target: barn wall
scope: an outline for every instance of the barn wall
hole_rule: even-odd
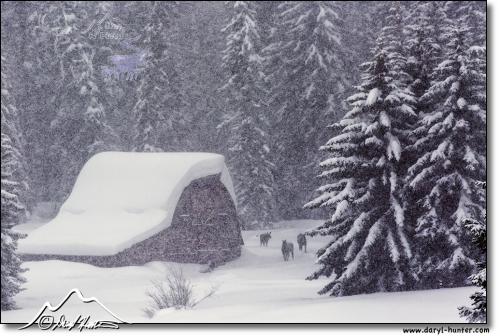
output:
[[[185,189],[176,208],[171,225],[161,232],[114,255],[108,256],[37,255],[33,254],[26,254],[21,256],[23,260],[30,261],[54,259],[87,263],[102,267],[114,267],[132,265],[142,265],[151,261],[168,261],[184,263],[197,263],[204,264],[210,262],[218,264],[237,258],[241,255],[242,240],[240,226],[235,207],[229,194],[219,179],[219,175],[216,175],[194,181]]]

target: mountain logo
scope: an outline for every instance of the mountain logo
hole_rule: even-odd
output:
[[[27,324],[19,328],[19,331],[36,325],[42,330],[55,330],[60,328],[71,330],[75,329],[81,331],[85,329],[97,329],[101,328],[118,329],[120,324],[130,324],[119,317],[103,304],[95,297],[86,298],[79,289],[74,288],[62,299],[58,305],[52,306],[50,302],[45,302],[34,318]],[[65,304],[70,300],[75,302],[71,305]]]
[[[93,20],[89,27],[84,30],[82,33],[91,39],[110,40],[135,40],[140,37],[132,31],[127,31],[125,26],[122,25],[118,20],[114,20],[109,13],[105,13],[101,19],[97,20]],[[137,35],[134,37],[131,35]],[[127,28],[129,25],[127,23]]]

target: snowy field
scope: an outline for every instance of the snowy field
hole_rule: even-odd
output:
[[[447,323],[462,322],[457,313],[457,307],[469,303],[468,297],[475,289],[471,287],[399,293],[381,293],[338,298],[315,294],[328,280],[307,281],[303,279],[317,267],[314,263],[314,252],[325,242],[325,238],[309,238],[308,254],[297,251],[296,237],[298,233],[316,225],[319,221],[291,221],[280,224],[284,228],[274,230],[268,247],[260,247],[258,235],[261,231],[247,231],[243,233],[245,243],[241,258],[219,267],[210,273],[201,273],[203,266],[192,264],[181,265],[194,286],[195,295],[200,298],[213,288],[217,288],[214,295],[202,301],[192,309],[181,310],[169,309],[160,311],[150,320],[142,310],[147,307],[149,300],[146,293],[152,286],[151,281],[162,278],[171,263],[153,262],[142,266],[111,268],[100,268],[85,264],[59,261],[28,262],[22,265],[30,269],[24,274],[28,280],[25,290],[15,298],[22,309],[2,313],[2,322],[24,323],[32,319],[46,300],[55,306],[72,288],[79,288],[86,297],[95,296],[114,313],[128,322],[195,323],[242,322],[280,322],[301,323],[312,322],[335,323],[429,323],[434,322]],[[282,238],[295,242],[295,260],[283,262],[280,250]],[[80,312],[82,305],[78,300],[70,300],[63,308],[68,312]],[[24,226],[23,231],[28,232],[31,226]],[[87,309],[99,309],[96,304]]]

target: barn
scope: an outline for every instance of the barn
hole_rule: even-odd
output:
[[[24,261],[55,259],[83,262],[104,267],[139,265],[156,260],[186,263],[220,263],[240,257],[242,241],[240,223],[236,210],[236,200],[232,182],[222,155],[207,153],[153,153],[103,152],[92,157],[83,167],[68,198],[61,207],[57,215],[53,220],[29,233],[27,237],[19,241],[18,251]]]

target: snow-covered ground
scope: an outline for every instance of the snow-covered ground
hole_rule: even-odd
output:
[[[297,252],[296,237],[298,233],[317,225],[318,221],[305,220],[282,223],[285,228],[272,230],[272,237],[268,247],[259,247],[258,231],[247,231],[243,233],[245,244],[241,258],[226,264],[209,273],[200,273],[203,266],[192,264],[182,265],[185,274],[193,282],[195,295],[202,298],[213,287],[218,288],[214,295],[204,300],[192,309],[182,310],[169,309],[158,312],[152,319],[148,319],[142,310],[148,306],[149,300],[146,293],[152,286],[151,281],[162,278],[171,263],[154,262],[141,266],[110,268],[99,268],[85,264],[59,261],[28,262],[23,265],[30,270],[24,274],[28,280],[25,290],[15,298],[22,309],[2,313],[2,322],[26,323],[33,318],[44,302],[49,301],[55,306],[72,288],[79,288],[86,297],[95,296],[114,313],[128,322],[184,322],[188,323],[233,322],[280,322],[301,323],[312,322],[335,323],[367,323],[374,322],[427,323],[436,322],[445,323],[462,322],[457,313],[457,307],[469,302],[468,297],[475,289],[471,287],[396,293],[380,293],[338,298],[315,294],[329,279],[310,281],[303,280],[317,267],[314,263],[314,253],[328,238],[308,238],[308,253]],[[295,259],[288,262],[282,260],[280,249],[282,239],[293,241],[295,246]],[[82,305],[71,299],[63,308],[67,311],[78,312]]]

